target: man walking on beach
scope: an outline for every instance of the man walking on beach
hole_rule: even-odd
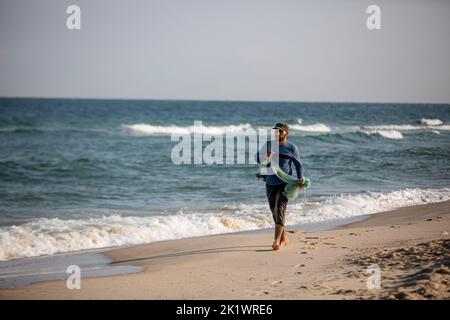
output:
[[[287,245],[288,243],[288,238],[285,228],[286,212],[288,199],[282,194],[286,185],[283,181],[278,178],[274,173],[266,176],[266,193],[272,215],[275,225],[275,232],[274,241],[272,246],[273,250],[278,250],[282,244]],[[275,137],[278,137],[279,145],[279,152],[278,156],[279,166],[282,170],[290,175],[292,174],[292,163],[294,163],[298,179],[303,179],[303,169],[301,160],[300,160],[298,147],[287,139],[289,132],[289,126],[285,123],[277,123],[273,129],[275,129]],[[271,158],[275,155],[265,144],[261,150],[261,151],[265,150],[267,157]],[[257,162],[261,164],[260,157],[260,151],[257,154]],[[299,183],[298,186],[303,187],[303,183]]]

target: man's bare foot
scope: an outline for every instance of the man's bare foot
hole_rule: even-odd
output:
[[[280,246],[280,244],[282,236],[284,230],[284,226],[279,224],[276,224],[275,227],[275,232],[274,241],[272,246],[273,250],[279,250]]]
[[[283,233],[282,233],[280,242],[280,246],[282,245],[287,246],[289,242],[286,231],[287,230],[283,229]]]

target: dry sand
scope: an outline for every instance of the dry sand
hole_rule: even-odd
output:
[[[7,299],[449,299],[450,223],[450,201],[440,203],[410,207],[374,215],[364,221],[348,225],[335,230],[307,233],[290,229],[290,245],[276,252],[271,250],[272,233],[242,233],[202,237],[161,242],[113,250],[107,253],[113,260],[115,265],[133,265],[145,267],[144,271],[139,273],[107,277],[83,278],[80,290],[67,290],[63,280],[35,283],[21,288],[0,290],[0,298]],[[378,266],[381,288],[376,288],[376,268],[366,269],[372,265]],[[375,288],[368,289],[368,280]]]

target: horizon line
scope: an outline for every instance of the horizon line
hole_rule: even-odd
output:
[[[55,100],[59,99],[64,100],[102,100],[111,101],[115,100],[124,101],[157,101],[190,102],[227,102],[231,103],[235,102],[254,103],[311,103],[350,104],[412,104],[435,105],[450,105],[450,102],[400,102],[392,101],[384,102],[376,101],[378,102],[368,101],[331,101],[309,100],[257,100],[243,99],[245,100],[233,99],[228,100],[222,99],[196,99],[188,98],[184,99],[180,98],[115,98],[89,97],[57,97],[35,96],[0,96],[0,99],[40,99]]]

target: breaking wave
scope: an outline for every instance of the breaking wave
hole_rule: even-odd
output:
[[[0,260],[9,260],[19,258],[70,252],[91,249],[148,243],[157,241],[257,229],[272,227],[273,223],[266,204],[228,206],[206,213],[185,213],[181,211],[176,214],[142,217],[135,217],[115,215],[86,219],[77,219],[67,220],[56,218],[41,218],[21,225],[0,227]],[[289,208],[289,224],[300,224],[326,221],[370,214],[385,211],[399,207],[445,201],[450,199],[450,187],[441,189],[409,189],[387,192],[370,192],[354,195],[339,195],[317,199],[312,199],[306,204],[299,202],[291,204]]]

